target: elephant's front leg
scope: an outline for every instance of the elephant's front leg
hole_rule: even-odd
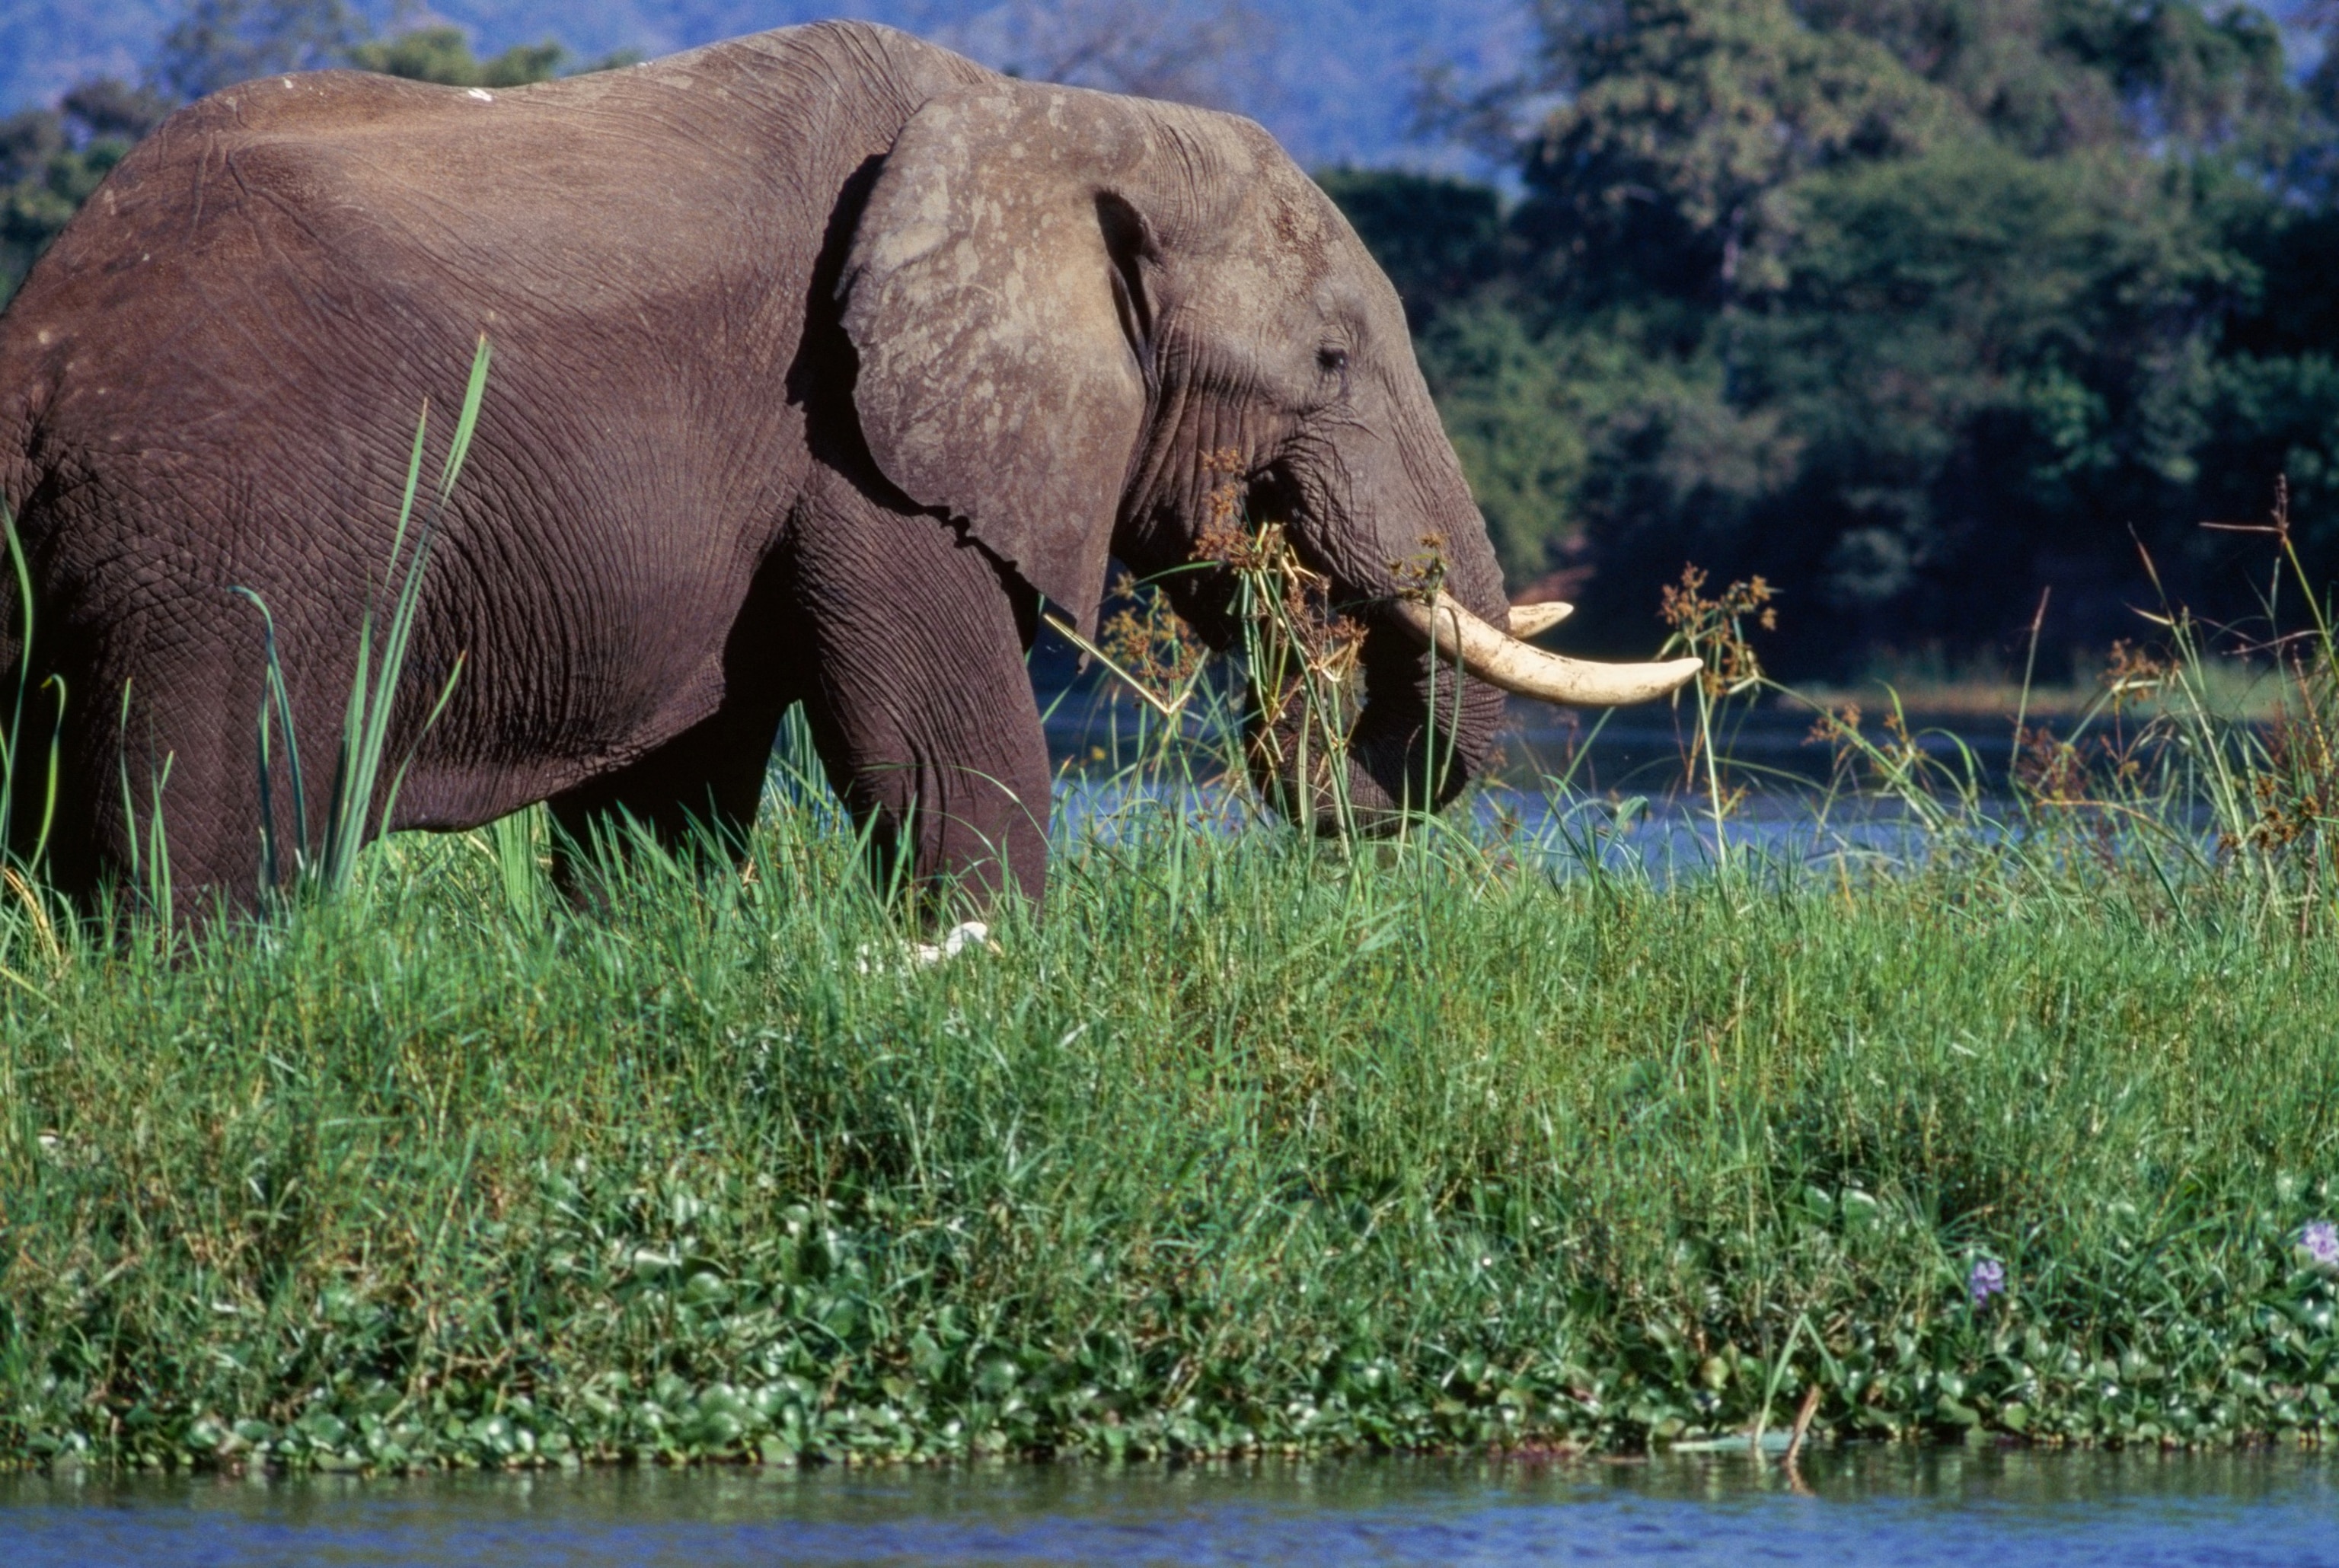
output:
[[[804,507],[792,529],[796,589],[811,635],[807,714],[832,784],[868,834],[881,887],[905,874],[930,894],[954,888],[971,903],[986,905],[1011,884],[1036,902],[1043,892],[1051,778],[1045,739],[1024,662],[1024,641],[1009,579],[985,553],[933,517],[890,510],[854,491]]]

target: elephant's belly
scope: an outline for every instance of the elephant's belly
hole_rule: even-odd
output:
[[[790,637],[756,613],[754,594],[701,582],[661,603],[630,606],[626,614],[569,618],[567,637],[511,634],[542,614],[540,605],[513,605],[473,629],[472,648],[446,711],[417,749],[410,794],[399,811],[399,825],[434,828],[468,827],[637,765],[716,719],[749,728],[768,722],[764,740],[798,693]]]

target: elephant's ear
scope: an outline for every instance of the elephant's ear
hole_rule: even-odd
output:
[[[1152,233],[1118,177],[1144,163],[1150,143],[1146,108],[1098,93],[1003,81],[947,92],[925,103],[902,130],[866,202],[841,281],[844,325],[859,356],[854,400],[870,452],[885,477],[915,502],[963,518],[976,538],[1088,629],[1097,610],[1116,516],[1146,409]]]

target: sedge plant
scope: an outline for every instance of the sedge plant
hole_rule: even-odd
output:
[[[411,752],[384,778],[394,706],[421,603],[422,588],[436,530],[462,470],[484,398],[491,354],[485,334],[479,340],[462,403],[427,514],[415,517],[429,427],[428,402],[418,419],[384,577],[360,616],[354,668],[337,744],[321,838],[312,845],[307,831],[307,794],[292,707],[272,616],[260,594],[245,587],[234,590],[259,609],[262,623],[266,687],[257,724],[263,885],[273,892],[286,886],[328,897],[346,892],[354,876],[360,850],[391,819]],[[519,858],[531,853],[512,829],[497,836],[508,892],[516,901],[533,896],[533,885],[520,876]],[[275,740],[281,731],[293,832],[288,836],[278,825],[274,802]],[[450,699],[462,667],[459,656],[420,725],[426,733]]]

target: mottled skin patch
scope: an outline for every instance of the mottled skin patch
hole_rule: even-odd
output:
[[[361,610],[382,567],[417,404],[431,398],[436,461],[476,334],[493,339],[497,362],[469,468],[441,533],[398,728],[417,752],[398,824],[462,828],[541,799],[575,829],[620,808],[677,837],[694,818],[733,831],[751,817],[778,715],[802,700],[839,790],[919,875],[1041,889],[1048,764],[1022,663],[1041,594],[1091,616],[1109,551],[1148,571],[1185,561],[1204,513],[1206,452],[1239,449],[1261,502],[1285,509],[1302,547],[1367,615],[1426,535],[1444,539],[1453,592],[1483,616],[1502,612],[1500,574],[1413,360],[1397,301],[1339,214],[1257,125],[1229,116],[1010,80],[888,29],[832,23],[735,40],[637,68],[484,95],[337,72],[246,83],[181,112],[128,157],[0,317],[0,487],[17,511],[37,582],[32,670],[64,676],[66,786],[53,874],[84,895],[127,863],[122,781],[143,807],[167,757],[163,806],[179,889],[248,902],[256,888],[260,625],[232,588],[257,589],[273,610],[311,754],[331,749]],[[1490,746],[1500,698],[1466,682],[1436,726],[1455,764],[1425,789],[1425,661],[1406,638],[1376,629],[1352,787],[1365,811],[1452,795]],[[1226,637],[1225,585],[1187,580],[1179,601],[1210,636]],[[459,656],[453,700],[425,736],[420,716]],[[23,657],[13,598],[0,619],[0,660]],[[310,825],[321,824],[325,767],[311,767]]]

